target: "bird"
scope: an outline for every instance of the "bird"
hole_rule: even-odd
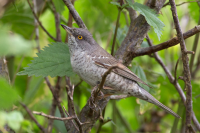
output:
[[[83,80],[93,87],[94,87],[101,81],[102,77],[102,76],[109,68],[118,64],[123,67],[112,69],[111,73],[106,77],[106,82],[105,80],[104,86],[113,89],[102,89],[103,93],[119,94],[123,94],[130,95],[156,105],[165,111],[171,114],[177,118],[181,118],[180,116],[171,110],[171,109],[164,105],[155,98],[147,91],[137,83],[141,83],[148,86],[148,85],[129,69],[121,63],[100,46],[94,39],[92,35],[87,29],[79,28],[72,28],[62,24],[60,25],[67,31],[68,35],[68,44],[70,55],[71,64],[74,72],[80,76]]]

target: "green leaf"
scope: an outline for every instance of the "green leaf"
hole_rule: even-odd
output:
[[[17,111],[11,111],[13,112],[9,112],[7,115],[7,118],[8,126],[15,130],[19,130],[21,125],[21,123],[23,120],[23,114],[22,116],[21,112]]]
[[[0,27],[1,28],[0,33],[0,56],[9,55],[29,55],[31,53],[33,46],[33,44],[29,41],[26,40],[21,36],[17,34],[11,35],[12,34],[8,34],[8,30],[4,27]]]
[[[7,81],[5,79],[1,78],[0,79],[0,93],[1,91],[0,96],[0,102],[1,100],[0,105],[0,109],[8,109],[6,108],[12,107],[13,104],[20,99],[20,98],[16,90],[17,89],[11,88],[11,87]]]
[[[121,5],[117,2],[110,2],[110,3],[119,7],[121,7]]]
[[[54,6],[55,4],[56,11],[60,13],[61,14],[65,9],[65,3],[64,5],[63,1],[55,0],[53,0]]]
[[[159,19],[157,14],[156,14],[154,10],[150,9],[149,7],[136,2],[134,3],[132,3],[132,0],[127,0],[128,4],[135,10],[137,11],[144,16],[148,24],[154,28],[154,32],[157,34],[159,41],[160,39],[160,37],[162,34],[163,27],[165,26],[163,22]]]
[[[17,75],[26,75],[30,76],[34,75],[37,76],[41,76],[45,77],[49,75],[50,76],[52,77],[61,76],[61,77],[67,75],[67,76],[71,76],[73,74],[72,69],[70,62],[70,57],[69,50],[67,44],[59,42],[54,42],[56,43],[53,43],[47,47],[46,47],[38,53],[37,54],[38,57],[34,57],[34,59],[30,65],[29,63],[29,67],[26,67],[24,68],[25,70],[18,73]]]

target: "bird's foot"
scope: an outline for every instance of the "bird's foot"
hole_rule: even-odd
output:
[[[89,100],[89,105],[91,109],[95,109],[97,107],[96,102],[96,100],[100,100],[103,99],[104,95],[104,93],[103,92],[99,90],[98,85],[94,87],[91,92],[91,96]]]

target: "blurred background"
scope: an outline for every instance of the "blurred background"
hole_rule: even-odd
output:
[[[38,46],[35,40],[36,37],[35,32],[36,27],[33,14],[26,0],[0,0],[0,56],[6,58],[10,80],[0,79],[0,130],[5,132],[5,123],[15,131],[20,133],[29,132],[27,133],[41,132],[18,101],[22,102],[32,111],[43,112],[49,115],[52,105],[52,95],[45,82],[43,77],[27,76],[19,76],[15,74],[23,70],[23,68],[28,66],[36,55]],[[185,120],[185,109],[175,88],[170,82],[162,68],[151,56],[145,55],[146,56],[136,57],[129,68],[145,81],[155,88],[149,91],[153,95],[161,102],[176,112],[179,110],[178,114],[183,118],[176,122],[174,117],[155,106],[149,104],[143,103],[134,97],[118,100],[113,104],[113,99],[107,105],[104,118],[113,120],[102,126],[101,133],[114,132],[118,133],[133,132],[170,132],[175,122],[177,126],[176,132],[183,132]],[[75,8],[91,33],[97,42],[110,53],[111,51],[114,33],[118,12],[118,8],[114,5],[110,4],[111,0],[77,0],[74,2]],[[178,15],[183,33],[193,28],[197,25],[200,18],[198,2],[186,0],[176,0],[176,4],[182,4],[177,6]],[[159,19],[165,24],[160,41],[152,28],[148,33],[152,42],[156,45],[166,41],[176,36],[176,32],[173,22],[172,13],[168,4],[160,10]],[[40,21],[45,28],[52,36],[56,37],[56,32],[55,19],[51,3],[47,0],[36,0],[36,6],[35,11]],[[198,42],[192,70],[192,85],[193,91],[192,95],[193,103],[193,109],[198,120],[200,120],[199,102],[200,96],[200,75],[199,71],[200,65],[199,42]],[[88,84],[80,79],[76,74],[69,78],[73,84],[77,85],[74,94],[74,103],[78,114],[83,107],[90,96],[91,88]],[[180,45],[176,46],[157,52],[173,75],[176,63],[180,56]],[[115,50],[117,50],[122,42],[128,30],[130,20],[128,15],[128,11],[123,9],[120,19]],[[53,0],[56,10],[60,16],[60,24],[68,25],[69,17],[69,12],[62,0]],[[39,27],[39,43],[41,49],[54,41]],[[67,108],[67,96],[65,88],[65,80],[61,79],[61,89],[60,94],[61,104]],[[66,132],[63,122],[55,120],[53,124],[52,133],[62,132]],[[195,35],[185,40],[187,49],[192,51],[194,44]],[[47,127],[48,119],[37,115],[33,115],[42,126]],[[177,71],[177,76],[182,76],[183,72],[182,61],[180,61]],[[62,43],[66,41],[66,32],[60,26]],[[98,121],[90,132],[95,133],[99,125]],[[57,78],[49,78],[52,85],[56,84]],[[142,47],[148,47],[146,39],[143,40]],[[181,80],[177,80],[183,89],[185,83]],[[56,109],[55,115],[60,117],[59,109]],[[134,0],[144,5],[145,0]],[[73,21],[72,27],[78,27],[76,23]]]

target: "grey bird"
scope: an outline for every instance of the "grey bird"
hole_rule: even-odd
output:
[[[93,38],[91,34],[88,30],[80,28],[71,28],[67,26],[61,24],[61,25],[68,33],[68,47],[69,45],[71,64],[74,72],[78,74],[83,80],[93,87],[97,85],[97,83],[101,81],[102,77],[102,76],[108,69],[108,68],[118,64],[120,63],[111,55],[100,46]],[[146,83],[142,81],[139,77],[132,72],[126,67],[121,64],[124,68],[117,68],[113,69],[111,73],[107,76],[104,86],[105,86],[113,89],[107,89],[103,90],[103,93],[120,94],[124,94],[133,96],[141,99],[156,105],[164,110],[169,113],[178,118],[180,118],[180,116],[172,111],[172,110],[161,103],[156,99],[142,87],[137,84],[140,83],[147,85]]]

